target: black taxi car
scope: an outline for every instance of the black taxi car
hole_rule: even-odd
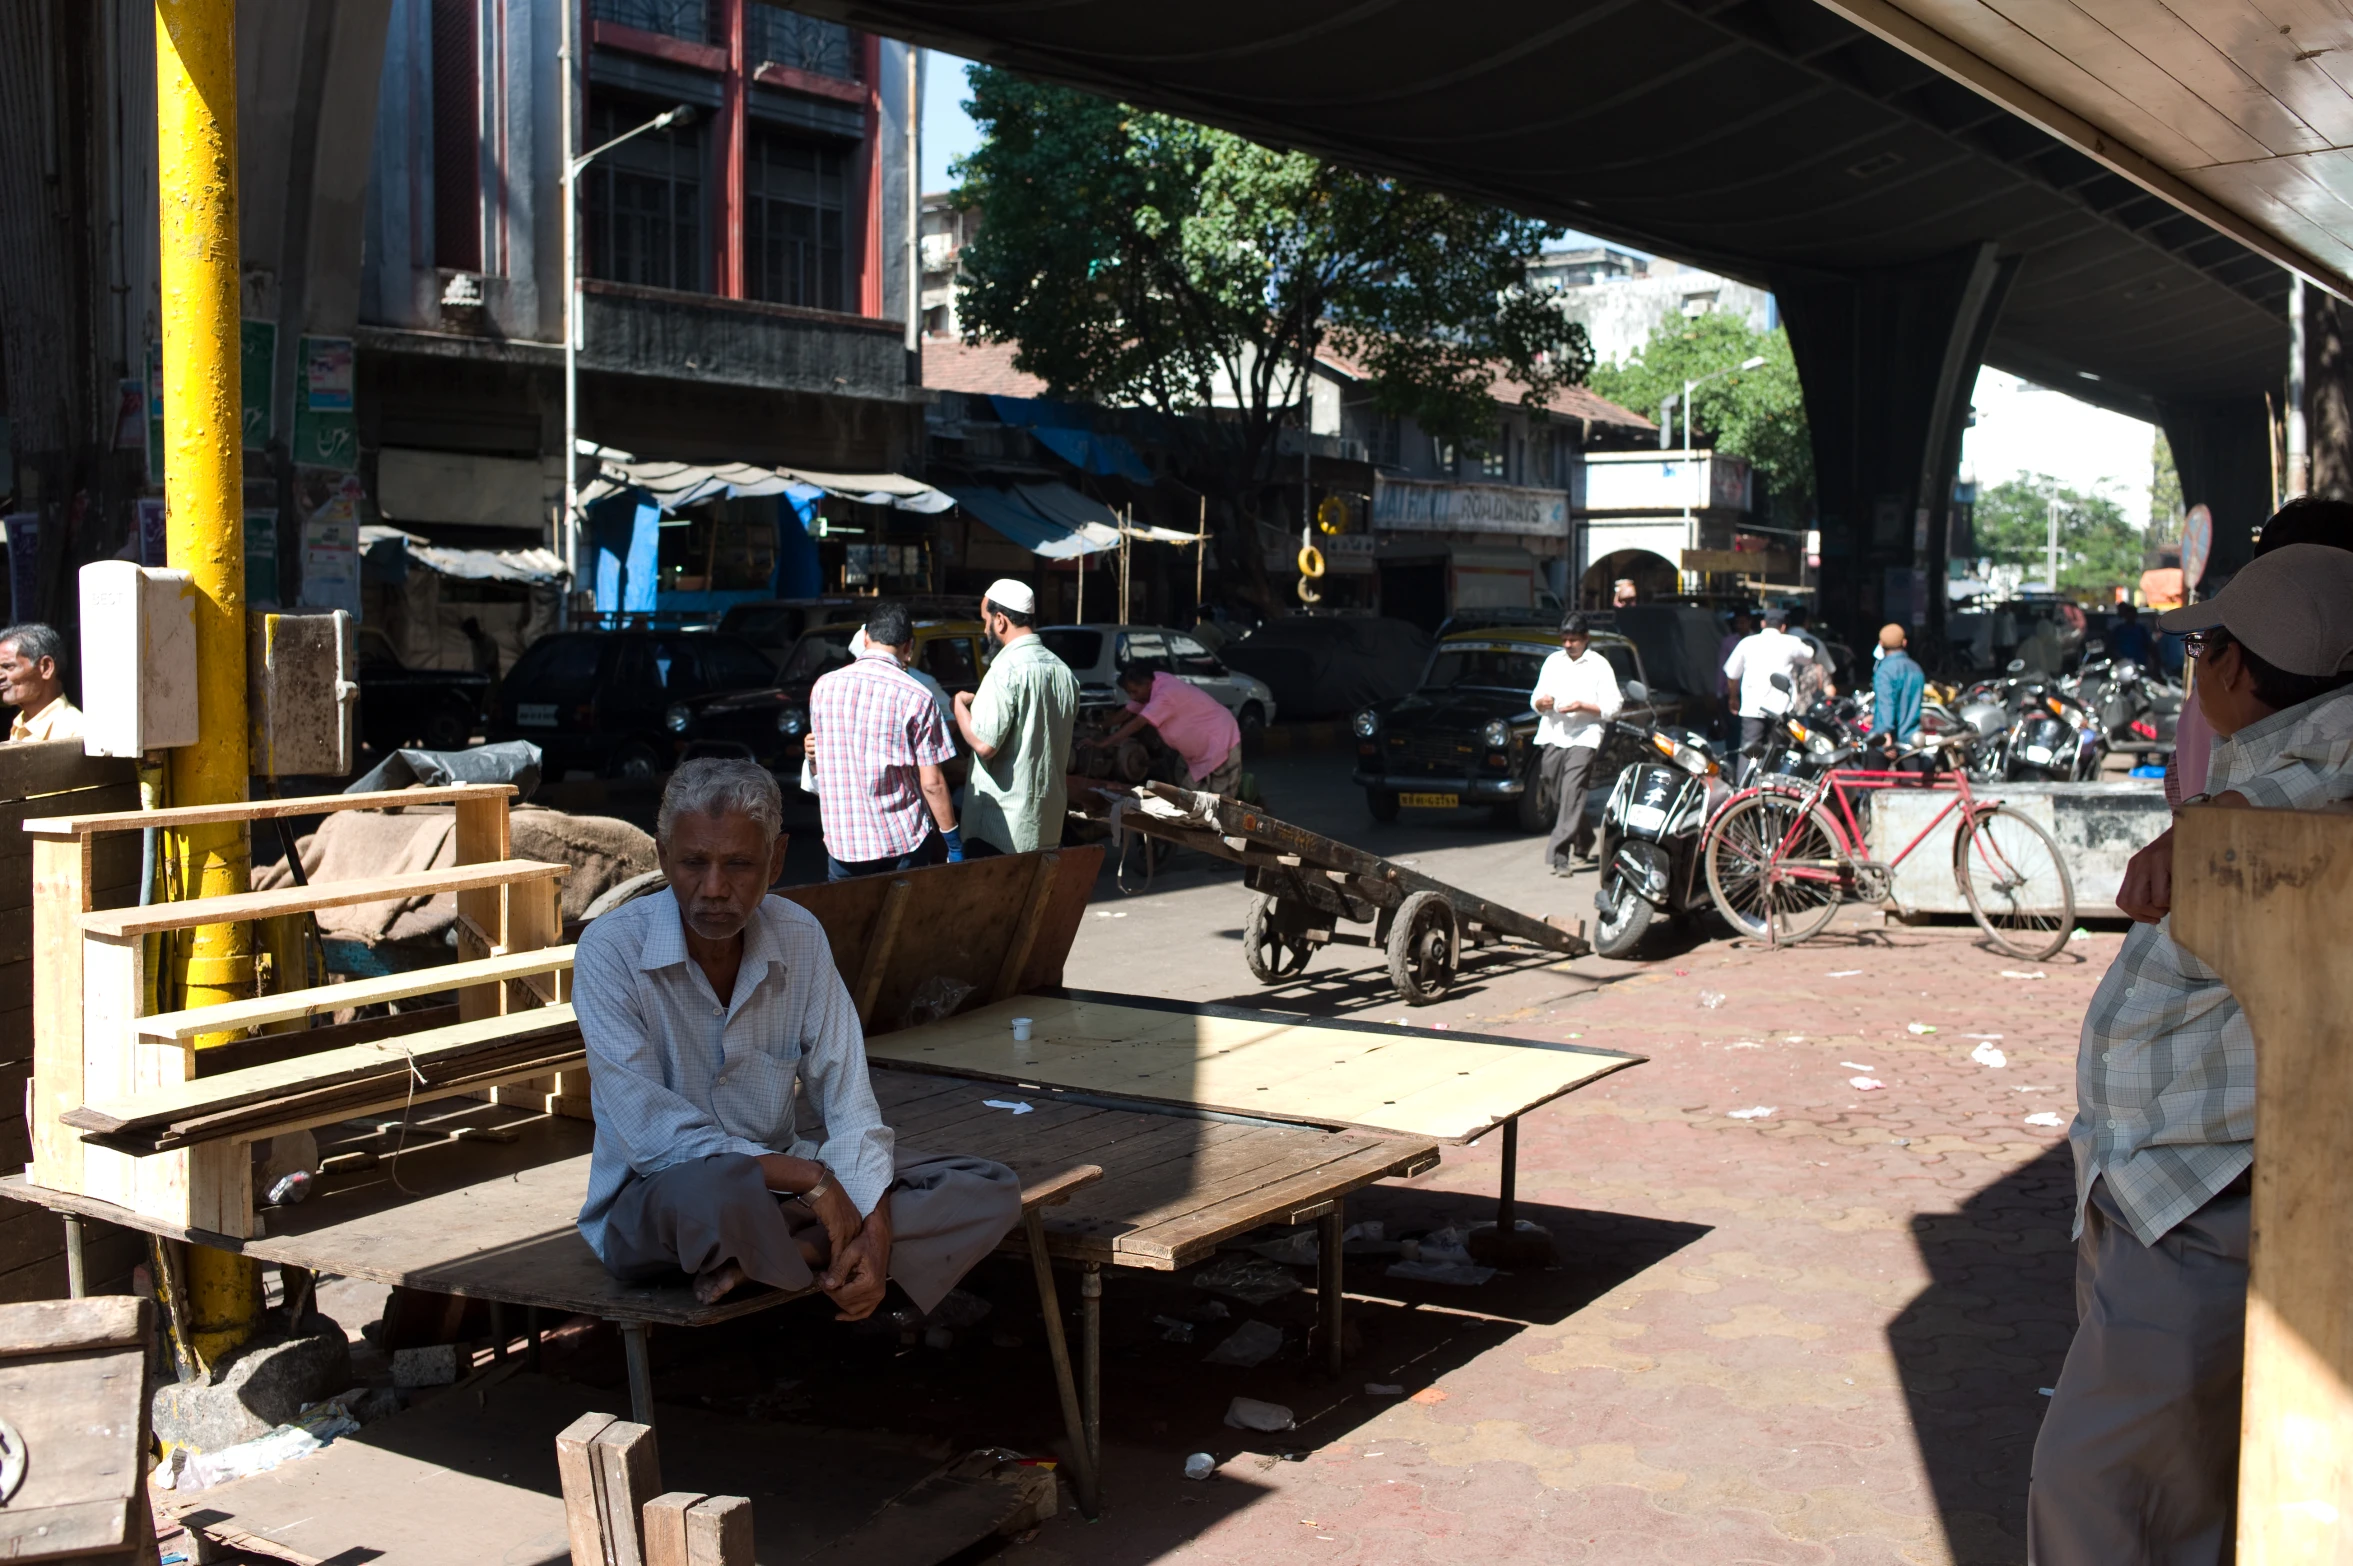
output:
[[[1354,776],[1376,821],[1394,820],[1401,808],[1446,809],[1489,806],[1501,825],[1526,832],[1547,829],[1556,807],[1543,788],[1531,695],[1544,660],[1560,647],[1557,632],[1540,626],[1494,626],[1450,632],[1439,641],[1415,691],[1359,711],[1352,717],[1357,759]],[[1679,699],[1649,690],[1640,653],[1629,639],[1614,632],[1596,629],[1590,647],[1610,662],[1626,700],[1616,722],[1608,727],[1589,787],[1589,802],[1605,801],[1618,768],[1641,753],[1641,728],[1676,717]]]

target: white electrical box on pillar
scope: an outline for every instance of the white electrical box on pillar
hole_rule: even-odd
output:
[[[92,756],[139,757],[155,751],[194,744],[199,737],[194,589],[190,573],[110,559],[81,567],[79,583],[85,754]]]

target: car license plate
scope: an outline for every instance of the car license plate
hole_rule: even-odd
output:
[[[1404,792],[1399,795],[1401,805],[1412,808],[1453,809],[1459,806],[1461,796],[1450,793],[1421,792]]]
[[[522,703],[517,706],[517,722],[519,726],[550,728],[557,726],[557,704]]]

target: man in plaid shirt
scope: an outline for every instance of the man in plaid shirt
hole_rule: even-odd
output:
[[[903,604],[883,603],[870,613],[865,628],[866,649],[850,664],[821,676],[810,689],[811,747],[813,754],[830,880],[905,869],[939,860],[962,861],[963,847],[952,799],[941,768],[956,754],[931,694],[905,670],[915,643],[911,617]]]
[[[2256,1104],[2254,1043],[2244,1013],[2214,970],[2174,942],[2170,929],[2170,834],[2136,857],[2118,904],[2138,921],[2086,1012],[2077,1072],[2078,1113],[2068,1135],[2077,1165],[2078,1327],[2034,1450],[2027,1549],[2032,1566],[2135,1562],[2198,1566],[2232,1559]],[[2219,737],[2208,778],[2214,805],[2311,810],[2353,796],[2353,552],[2306,542],[2261,554],[2209,602],[2165,614],[2160,625],[2185,637],[2196,660],[2195,700]]]

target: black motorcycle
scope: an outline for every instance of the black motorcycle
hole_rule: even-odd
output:
[[[1702,833],[1714,807],[1731,793],[1704,738],[1689,730],[1657,728],[1648,733],[1649,754],[1619,771],[1602,815],[1598,854],[1601,870],[1594,949],[1607,958],[1634,954],[1662,914],[1670,920],[1712,904],[1698,873]]]

